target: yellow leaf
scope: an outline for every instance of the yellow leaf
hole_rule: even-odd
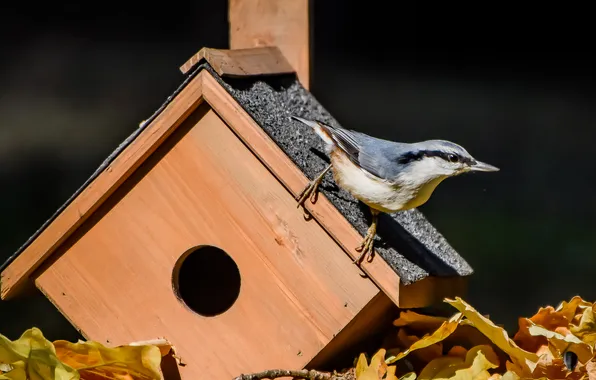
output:
[[[518,375],[522,376],[533,372],[537,364],[539,357],[534,353],[526,351],[521,348],[510,338],[505,330],[499,327],[476,311],[473,307],[468,304],[459,297],[454,300],[448,299],[444,300],[457,309],[466,318],[481,332],[485,335],[498,347],[504,352],[510,356],[511,360],[521,368],[524,373]]]
[[[420,314],[410,310],[400,312],[399,318],[394,321],[393,325],[397,327],[407,327],[413,330],[420,330],[424,331],[433,330],[439,327],[443,323],[449,320],[445,317],[431,316]]]
[[[556,311],[561,312],[566,318],[570,323],[574,323],[574,320],[576,317],[584,308],[593,306],[588,302],[583,300],[580,296],[574,296],[569,302],[563,301],[556,309]],[[580,308],[579,313],[577,312]]]
[[[418,380],[443,379],[465,380],[470,379],[483,379],[488,380],[491,375],[487,370],[496,368],[500,365],[497,356],[491,346],[477,346],[470,349],[464,358],[450,356],[438,358],[432,361],[423,369],[418,377]]]
[[[386,380],[398,380],[398,379],[395,374],[396,370],[396,366],[387,366],[386,374],[384,378]],[[387,365],[385,364],[384,364],[385,366]]]
[[[578,326],[573,326],[569,329],[573,334],[579,337],[586,343],[594,347],[594,343],[596,343],[596,317],[594,307],[595,309],[596,305],[592,305],[594,306],[585,308],[582,314]]]
[[[457,346],[457,345],[451,348],[447,354],[449,356],[456,356],[462,358],[462,359],[465,358],[468,350],[465,348],[461,346]]]
[[[416,380],[417,376],[414,372],[410,372],[406,374],[399,378],[399,380]]]
[[[507,371],[504,375],[494,373],[489,379],[490,380],[519,380],[520,378],[516,373],[511,371]]]
[[[12,341],[0,334],[0,364],[4,365],[0,375],[0,379],[21,380],[78,380],[79,378],[77,371],[61,362],[56,355],[56,352],[52,343],[45,338],[40,330],[35,327],[24,332],[19,339]]]
[[[361,354],[357,363],[355,372],[356,376],[356,380],[397,380],[395,374],[396,366],[387,366],[385,359],[386,349],[380,349],[371,359],[370,365],[368,365],[364,354]]]
[[[586,369],[588,377],[589,380],[596,380],[596,363],[594,360],[590,360],[586,365]]]
[[[570,350],[575,353],[581,363],[585,363],[593,357],[591,347],[573,334],[568,334],[564,336],[556,332],[548,330],[541,326],[535,325],[531,325],[528,330],[531,335],[536,336],[542,336],[546,338],[550,344],[552,344],[559,352],[556,356],[560,358],[564,351]]]
[[[25,362],[21,361],[8,364],[2,364],[2,368],[0,368],[0,380],[27,380],[27,375],[25,367]]]
[[[457,313],[448,320],[442,323],[441,326],[432,333],[424,336],[419,340],[415,342],[407,349],[401,352],[395,356],[388,359],[386,363],[390,364],[401,359],[413,351],[429,347],[445,339],[454,332],[462,319],[462,313]]]
[[[532,336],[528,331],[530,326],[534,324],[542,326],[547,329],[554,331],[563,328],[567,328],[574,315],[570,313],[571,306],[568,306],[565,311],[557,311],[551,306],[540,308],[536,314],[530,318],[519,318],[518,323],[518,330],[512,339],[523,349],[530,352],[537,352],[540,347],[547,344],[546,338],[541,336]]]
[[[109,379],[148,380],[157,380],[162,378],[160,366],[162,354],[159,347],[152,345],[132,345],[109,348],[93,341],[73,343],[64,340],[54,341],[57,356],[65,363],[78,370],[82,380]]]
[[[364,372],[365,372],[368,367],[367,359],[366,358],[364,353],[360,353],[355,369],[355,375],[356,379],[360,378]]]
[[[437,357],[441,356],[443,348],[441,342],[437,342],[426,347],[422,348],[415,349],[412,355],[416,356],[419,359],[426,363]],[[404,329],[400,329],[397,335],[398,340],[402,348],[406,349],[410,347],[421,340],[415,336],[407,336]],[[399,355],[399,352],[396,354]]]

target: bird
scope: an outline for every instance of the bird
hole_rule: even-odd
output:
[[[500,169],[492,165],[477,160],[461,146],[451,141],[435,139],[411,143],[396,142],[374,137],[358,131],[335,127],[318,120],[311,120],[292,115],[291,119],[311,127],[324,142],[325,152],[330,157],[330,164],[311,181],[296,198],[299,208],[310,197],[312,203],[315,203],[317,191],[324,177],[331,169],[335,182],[354,197],[369,207],[372,218],[366,234],[361,243],[355,250],[361,253],[353,262],[359,265],[366,255],[368,263],[372,261],[379,214],[384,213],[390,214],[418,207],[427,202],[438,185],[445,179],[469,172],[496,172]]]

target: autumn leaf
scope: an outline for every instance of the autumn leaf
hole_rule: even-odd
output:
[[[516,373],[511,371],[507,371],[506,373],[502,375],[496,373],[492,375],[489,379],[490,380],[519,380],[520,378]]]
[[[111,348],[106,347],[97,342],[92,341],[73,343],[64,340],[54,341],[56,354],[61,361],[78,370],[82,380],[108,379],[145,380],[157,380],[162,378],[160,367],[162,353],[159,347],[152,345],[130,345]]]
[[[591,305],[591,307],[587,307],[584,309],[578,324],[571,326],[570,331],[572,333],[576,336],[582,339],[582,341],[594,348],[594,344],[596,343],[596,318],[595,311],[596,305]]]
[[[518,330],[512,339],[522,348],[531,352],[537,352],[541,346],[547,345],[548,341],[546,337],[533,335],[528,332],[531,325],[539,325],[549,330],[565,333],[568,328],[572,316],[568,318],[567,314],[556,310],[551,306],[543,308],[540,308],[536,314],[530,318],[519,318],[518,323]]]
[[[443,347],[440,341],[436,343],[431,344],[426,347],[421,347],[412,351],[415,351],[411,354],[423,362],[426,363],[433,359],[442,355]],[[419,337],[412,335],[407,335],[405,329],[400,329],[398,332],[397,337],[401,347],[408,348],[420,341]],[[399,355],[400,352],[395,353],[391,352],[391,356]],[[408,353],[404,353],[402,357],[406,355]],[[389,359],[391,363],[392,358],[390,357]]]
[[[580,315],[582,310],[588,307],[592,307],[592,303],[584,300],[580,296],[575,296],[569,301],[564,301],[560,303],[556,310],[563,313],[569,321],[571,323],[577,324],[576,318]]]
[[[40,330],[35,327],[24,332],[19,339],[12,341],[2,335],[0,335],[0,379],[5,380],[79,380],[79,373],[74,369],[60,361],[56,354],[54,346],[50,341],[45,338]]]
[[[578,337],[582,334],[573,323],[579,323],[584,309],[587,310],[585,320],[586,324],[583,327],[588,334],[595,331],[589,328],[590,311],[592,307],[591,303],[585,301],[576,295],[569,302],[563,301],[556,309],[551,306],[541,307],[536,314],[529,318],[519,318],[518,322],[519,328],[513,339],[522,349],[532,352],[537,352],[543,346],[548,346],[548,340],[543,334],[537,335],[529,333],[530,327],[537,325],[549,330],[565,336],[572,332]]]
[[[398,380],[395,374],[396,366],[388,366],[385,360],[386,349],[380,349],[371,359],[370,366],[367,362],[365,355],[361,354],[356,365],[355,372],[356,380]],[[408,378],[410,380],[414,379]]]
[[[592,360],[590,360],[586,365],[586,369],[588,377],[589,380],[596,380],[596,361]]]
[[[394,321],[393,325],[397,327],[406,327],[412,331],[427,331],[436,329],[442,324],[448,320],[448,318],[435,316],[423,315],[410,310],[406,310],[401,312],[399,318]]]
[[[486,345],[484,346],[477,346],[470,349],[467,353],[465,359],[457,356],[447,356],[435,359],[429,363],[421,372],[417,380],[443,379],[464,380],[471,379],[484,379],[488,380],[491,375],[487,370],[497,368],[499,365],[498,357],[491,346]]]
[[[553,331],[548,330],[541,326],[535,325],[529,326],[529,333],[534,336],[542,336],[546,338],[550,344],[554,346],[558,351],[556,357],[561,358],[562,354],[563,353],[568,350],[575,353],[581,363],[586,363],[593,357],[593,353],[591,347],[576,336],[570,333],[566,335],[563,335]]]
[[[451,334],[453,333],[461,321],[463,316],[461,313],[457,313],[448,320],[444,322],[431,334],[426,334],[419,340],[412,343],[410,347],[394,356],[387,359],[387,363],[391,364],[392,363],[403,358],[413,351],[426,348],[436,344],[447,338]]]
[[[495,325],[492,321],[478,313],[475,309],[457,296],[455,300],[447,299],[445,301],[458,310],[477,329],[490,339],[493,343],[510,357],[513,363],[517,365],[517,368],[524,372],[517,374],[521,376],[531,374],[536,367],[539,357],[535,353],[524,350],[517,345],[508,335],[504,329]]]

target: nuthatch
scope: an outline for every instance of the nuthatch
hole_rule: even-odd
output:
[[[313,203],[320,184],[326,173],[333,167],[333,176],[336,183],[370,208],[372,220],[365,237],[360,245],[356,250],[363,253],[354,261],[359,263],[368,252],[368,261],[372,261],[373,243],[376,233],[379,212],[392,213],[418,207],[427,201],[437,186],[446,178],[469,172],[489,172],[500,171],[497,167],[475,160],[464,148],[452,142],[441,140],[430,140],[414,143],[399,143],[372,137],[360,132],[330,126],[319,121],[313,121],[294,116],[290,117],[311,127],[324,142],[326,152],[330,157],[331,163],[307,186],[297,198],[299,207],[310,197]]]

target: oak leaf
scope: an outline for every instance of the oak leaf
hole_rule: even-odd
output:
[[[379,349],[371,359],[370,365],[367,360],[364,354],[360,354],[359,358],[356,365],[355,372],[356,380],[398,380],[395,374],[396,368],[395,366],[388,366],[385,360],[386,349]],[[413,380],[408,373],[406,379]]]
[[[580,319],[577,324],[570,327],[570,332],[576,336],[582,339],[582,341],[594,348],[594,344],[596,343],[596,305],[591,305],[591,307],[586,307],[581,314]]]
[[[111,379],[118,380],[158,380],[162,378],[160,366],[162,354],[159,347],[152,345],[130,345],[111,348],[106,347],[97,342],[91,341],[72,343],[64,340],[54,341],[57,356],[64,363],[76,369],[80,374],[81,380]]]
[[[77,380],[80,378],[78,372],[74,369],[66,364],[62,363],[57,356],[54,345],[48,340],[43,335],[39,329],[35,327],[25,331],[17,340],[12,341],[0,334],[0,380]]]
[[[387,363],[391,364],[392,363],[403,358],[413,351],[430,347],[442,341],[452,334],[461,322],[463,316],[461,313],[457,313],[448,320],[442,323],[433,333],[424,335],[421,339],[414,342],[405,350],[392,357],[387,359]]]
[[[491,346],[486,345],[484,346],[477,346],[469,349],[464,359],[458,356],[446,356],[434,359],[422,370],[418,377],[418,380],[445,379],[459,380],[478,379],[488,380],[491,375],[488,370],[499,367],[498,357]]]
[[[468,304],[459,297],[453,299],[446,299],[445,301],[458,310],[473,326],[490,339],[492,343],[508,355],[515,366],[521,372],[516,374],[522,377],[531,375],[537,365],[539,358],[537,354],[532,352],[527,351],[521,348],[511,339],[503,328],[497,326],[491,321],[476,311],[472,306]]]

